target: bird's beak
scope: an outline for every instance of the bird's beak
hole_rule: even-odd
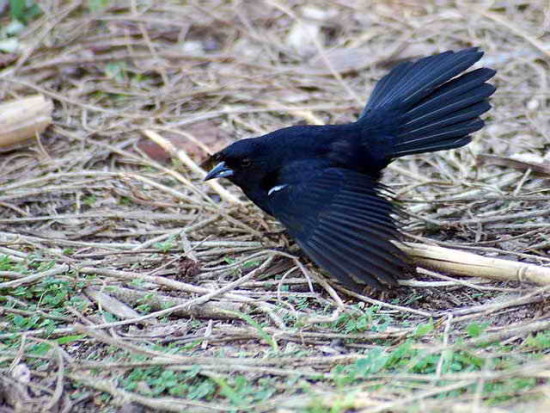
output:
[[[226,178],[232,176],[235,172],[230,168],[223,161],[219,163],[205,176],[204,181],[205,181],[216,178]]]

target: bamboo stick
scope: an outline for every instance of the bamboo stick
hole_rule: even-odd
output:
[[[444,272],[449,274],[463,276],[479,277],[502,281],[511,281],[530,282],[542,285],[550,285],[550,268],[527,263],[506,260],[498,258],[492,258],[480,256],[472,253],[424,244],[406,243],[398,246],[409,255],[418,266]]]
[[[32,96],[0,104],[0,147],[12,145],[34,137],[39,133],[43,132],[52,122],[52,117],[53,106],[52,101],[41,95]]]

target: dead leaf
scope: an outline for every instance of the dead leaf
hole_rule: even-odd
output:
[[[187,279],[192,278],[201,273],[201,264],[195,260],[185,257],[181,257],[177,265],[179,272],[177,275],[176,279],[180,280],[181,279]]]
[[[22,363],[17,365],[12,369],[11,374],[12,378],[13,378],[17,381],[22,384],[27,384],[30,382],[31,378],[31,374],[30,370],[26,364]]]
[[[331,68],[338,73],[342,74],[346,73],[359,71],[375,63],[372,55],[367,48],[336,48],[326,51],[324,57],[318,55],[311,59],[307,65],[299,69],[300,72],[305,74],[324,75],[328,76],[332,74]]]
[[[215,122],[209,121],[203,121],[187,126],[183,131],[195,138],[201,145],[197,144],[187,137],[177,134],[163,133],[163,137],[173,144],[177,149],[181,149],[199,165],[211,155],[204,149],[200,145],[206,147],[212,154],[222,149],[230,143],[228,136]],[[170,154],[154,142],[147,138],[143,138],[137,143],[138,148],[144,152],[153,159],[159,162],[168,162],[171,158]]]
[[[286,41],[287,45],[293,48],[299,55],[304,56],[312,55],[317,49],[315,42],[323,43],[321,38],[322,34],[320,25],[316,22],[296,21],[292,26],[287,36]]]
[[[21,46],[19,42],[16,38],[10,38],[6,39],[0,40],[0,51],[6,53],[16,53],[20,51],[21,50]]]
[[[550,163],[546,162],[540,162],[526,161],[503,157],[496,156],[492,155],[487,155],[481,154],[477,157],[481,164],[488,164],[509,167],[520,170],[524,171],[530,169],[535,173],[546,175],[550,175]],[[532,159],[531,157],[528,159]],[[535,159],[539,159],[538,157]]]
[[[324,21],[331,19],[336,18],[338,14],[338,10],[335,8],[322,7],[317,7],[310,5],[301,7],[301,14],[304,18],[313,20]]]

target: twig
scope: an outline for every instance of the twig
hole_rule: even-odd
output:
[[[147,397],[118,388],[113,381],[106,380],[79,374],[69,373],[67,377],[76,382],[81,384],[110,394],[114,399],[114,403],[119,406],[129,403],[137,403],[150,408],[156,411],[164,411],[177,412],[188,411],[189,407],[196,409],[204,409],[205,412],[216,411],[230,411],[234,408],[216,403],[208,403],[180,398],[164,397]]]
[[[204,303],[200,305],[185,305],[189,301],[178,297],[169,296],[158,293],[150,294],[149,290],[145,291],[139,291],[132,289],[120,287],[113,287],[108,293],[131,305],[144,304],[151,307],[152,310],[157,310],[166,309],[167,306],[172,306],[176,305],[181,306],[171,312],[172,315],[180,317],[189,317],[209,319],[222,319],[231,318],[223,310],[238,311],[244,311],[244,303],[229,301],[215,301],[211,303]]]
[[[533,46],[541,52],[547,57],[550,57],[550,50],[541,42],[532,36],[526,33],[517,26],[511,22],[500,16],[495,13],[484,10],[475,10],[480,14],[492,20],[501,25],[516,35],[524,39]]]
[[[208,174],[201,168],[181,149],[176,148],[172,143],[153,130],[142,130],[143,134],[160,146],[173,156],[177,157],[183,164],[200,177],[203,178]],[[206,183],[215,191],[219,194],[221,198],[230,203],[239,204],[243,204],[240,200],[224,188],[216,181],[210,181]]]
[[[41,279],[61,274],[66,272],[69,270],[69,266],[64,263],[49,270],[43,272],[30,275],[25,277],[10,281],[5,282],[0,284],[0,289],[9,288],[15,288],[25,284],[33,283]]]

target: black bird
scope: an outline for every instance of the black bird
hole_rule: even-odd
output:
[[[458,148],[471,142],[470,135],[483,127],[485,122],[478,117],[490,109],[489,98],[496,88],[486,82],[495,75],[495,70],[483,68],[463,73],[482,57],[483,53],[475,47],[457,51],[449,51],[398,65],[378,82],[358,120],[350,124],[315,126],[295,126],[281,129],[260,137],[237,141],[211,157],[217,164],[204,179],[226,178],[240,187],[256,205],[279,220],[311,259],[351,289],[362,290],[366,285],[380,289],[396,284],[409,267],[406,257],[393,242],[399,239],[399,231],[393,216],[398,211],[389,194],[379,182],[382,170],[396,158],[406,155]]]

